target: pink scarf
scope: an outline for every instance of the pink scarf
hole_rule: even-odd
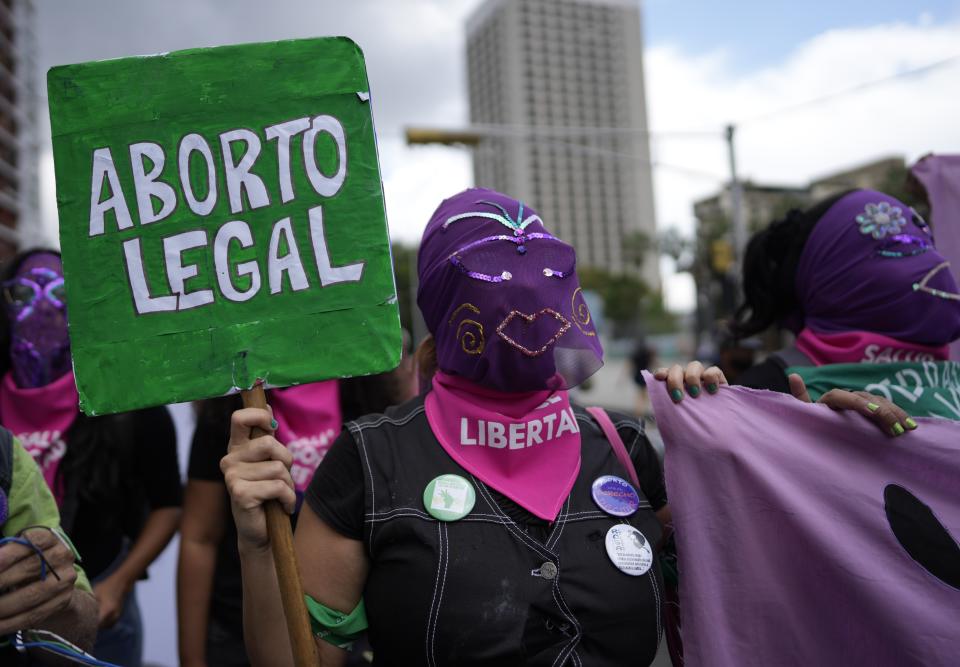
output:
[[[915,362],[947,360],[949,351],[948,346],[932,347],[902,341],[879,334],[860,331],[851,331],[839,333],[817,333],[805,327],[798,336],[795,346],[813,361],[816,366],[829,364],[852,363],[880,363]]]
[[[291,473],[297,492],[303,492],[309,484],[314,472],[340,432],[342,424],[337,380],[327,381],[272,390],[268,399],[278,424],[275,437],[291,451],[293,458]]]
[[[540,518],[553,522],[568,495],[579,472],[581,439],[578,425],[566,392],[546,390],[520,393],[504,393],[485,388],[465,379],[437,372],[433,379],[433,389],[425,399],[426,415],[431,429],[446,452],[470,473]]]
[[[20,440],[23,446],[33,457],[42,471],[45,480],[59,504],[63,497],[62,484],[56,484],[56,475],[60,462],[66,451],[65,435],[78,415],[78,395],[72,370],[47,385],[35,388],[20,388],[16,384],[10,371],[0,380],[0,422]]]

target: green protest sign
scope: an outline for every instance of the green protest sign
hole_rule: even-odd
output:
[[[385,371],[400,362],[400,327],[365,66],[360,48],[346,38],[326,38],[212,48],[56,67],[47,76],[72,354],[82,410],[96,414],[214,396],[252,386],[258,378],[276,386]]]

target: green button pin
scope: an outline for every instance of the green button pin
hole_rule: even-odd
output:
[[[467,515],[474,507],[476,495],[472,484],[461,476],[452,474],[444,474],[433,479],[424,490],[423,497],[424,506],[430,515],[441,521],[456,521]]]

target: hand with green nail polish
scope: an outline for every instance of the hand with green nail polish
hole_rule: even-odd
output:
[[[655,379],[666,382],[666,388],[673,402],[680,403],[684,397],[684,393],[695,399],[701,396],[705,387],[707,394],[713,395],[717,394],[721,385],[726,385],[727,381],[722,371],[716,366],[705,368],[700,362],[694,361],[685,366],[675,365],[669,368],[659,368],[654,373]]]
[[[859,413],[872,421],[888,435],[896,438],[902,435],[908,430],[915,430],[919,425],[897,405],[884,397],[862,391],[851,391],[839,389],[832,389],[822,395],[817,402],[838,411],[851,410]],[[795,373],[788,376],[791,393],[794,397],[808,403],[812,402],[802,377]]]

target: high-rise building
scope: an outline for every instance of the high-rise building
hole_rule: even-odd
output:
[[[31,0],[0,0],[0,259],[7,258],[20,248],[36,244],[41,236],[39,215],[38,148],[35,79],[35,51],[34,8]]]
[[[579,264],[615,271],[634,270],[631,250],[655,239],[655,225],[650,157],[645,104],[640,11],[636,0],[486,0],[467,21],[467,36],[470,113],[473,125],[492,126],[474,152],[475,183],[509,193],[536,206],[551,231],[577,248]],[[642,256],[641,276],[652,288],[660,288],[657,260],[651,244]]]

